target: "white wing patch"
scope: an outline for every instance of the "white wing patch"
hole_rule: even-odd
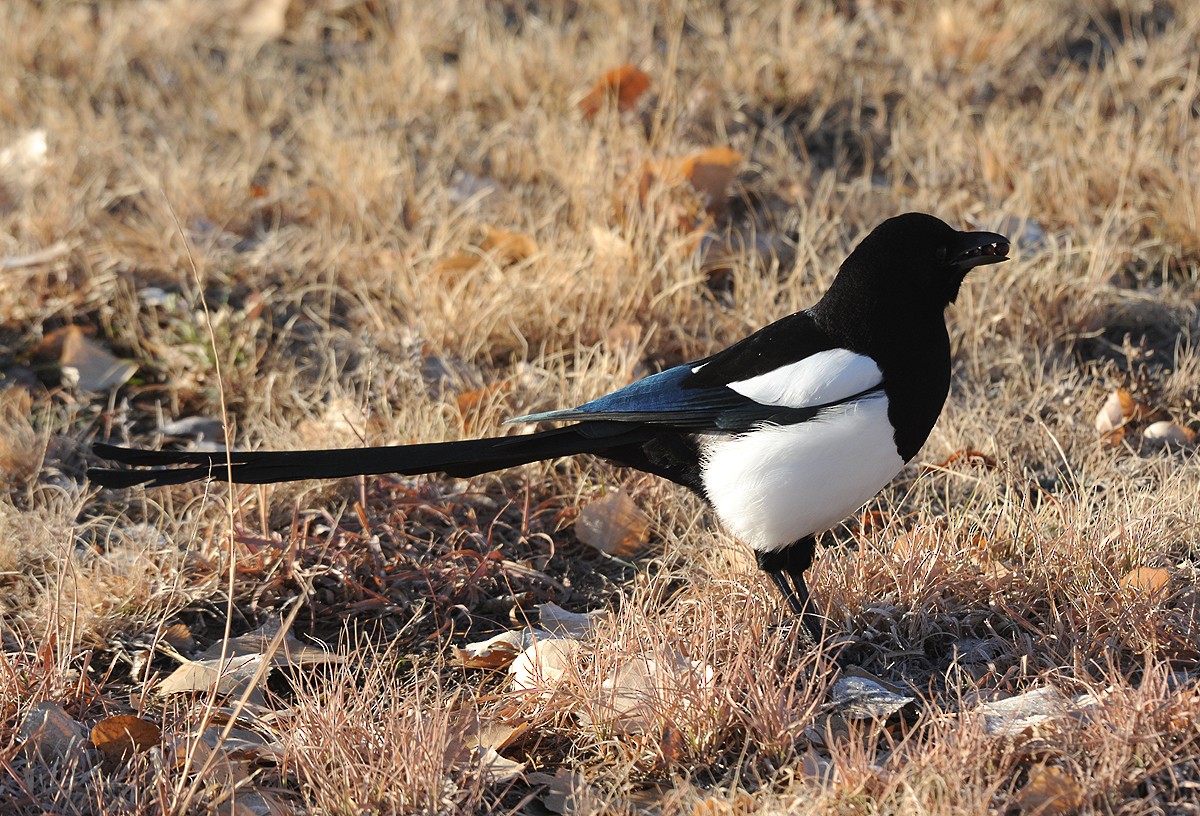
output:
[[[794,408],[811,407],[836,402],[882,384],[882,373],[876,363],[870,358],[845,349],[833,349],[814,354],[801,360],[748,379],[729,383],[727,387],[741,395],[762,404]]]

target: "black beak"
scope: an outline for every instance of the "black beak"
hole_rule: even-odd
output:
[[[1009,239],[1002,235],[988,232],[960,232],[948,248],[949,264],[957,270],[964,273],[977,266],[998,263],[1008,260],[1007,256],[1010,249]]]

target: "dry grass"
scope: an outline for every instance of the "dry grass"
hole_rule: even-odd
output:
[[[287,812],[774,813],[1194,812],[1200,808],[1197,551],[1199,466],[1193,451],[1153,451],[1134,428],[1116,447],[1100,442],[1092,418],[1116,386],[1185,426],[1200,423],[1200,287],[1200,7],[1190,0],[640,3],[130,0],[95,4],[14,0],[0,19],[0,151],[45,130],[46,156],[0,152],[0,729],[0,811],[22,813]],[[384,478],[258,488],[187,486],[154,492],[95,493],[82,478],[93,439],[160,444],[164,422],[189,415],[218,420],[238,445],[282,448],[391,443],[487,434],[506,416],[584,401],[661,366],[704,354],[816,299],[853,243],[882,218],[913,208],[1014,236],[1017,259],[973,275],[948,317],[956,346],[954,387],[941,422],[918,460],[875,502],[875,522],[828,535],[811,580],[834,629],[819,652],[796,647],[770,590],[696,500],[654,479],[589,461],[556,462],[465,482]],[[202,648],[293,610],[296,634],[320,639],[350,659],[339,666],[279,668],[237,713],[233,698],[154,695],[182,622]],[[551,688],[516,692],[504,673],[459,668],[451,647],[523,623],[550,599],[572,610],[614,610]],[[76,727],[131,712],[163,727],[155,748],[115,763],[77,745],[56,765],[26,727],[42,703],[58,704]],[[679,222],[700,207],[685,189],[636,190],[643,165],[728,144],[747,158],[704,236]],[[632,563],[599,556],[575,540],[570,523],[581,506],[620,485],[655,519],[652,553]],[[140,368],[125,386],[89,394],[62,377],[55,331],[71,324]],[[1048,685],[1089,706],[1006,735],[988,728],[980,705]],[[887,723],[843,717],[831,685],[858,670],[897,685],[918,699]],[[632,61],[653,81],[633,110],[582,117],[576,103],[604,71]],[[612,682],[640,654],[667,666],[631,725],[615,715]],[[523,728],[499,753],[524,765],[524,776],[500,775],[475,745],[479,725]],[[528,233],[536,246],[512,255],[479,248],[487,227]],[[1122,578],[1138,566],[1165,567],[1171,580],[1158,595],[1123,588]],[[287,9],[282,37],[254,25],[272,6]],[[961,460],[929,469],[964,448],[993,456],[994,468]],[[210,749],[227,722],[241,751]]]

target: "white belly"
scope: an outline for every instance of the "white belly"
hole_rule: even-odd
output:
[[[709,499],[725,527],[757,551],[774,551],[810,534],[830,528],[867,502],[899,472],[904,463],[897,451],[887,413],[887,398],[882,393],[828,410],[814,420],[793,425],[767,426],[737,437],[704,437],[701,442],[705,456],[704,483]]]

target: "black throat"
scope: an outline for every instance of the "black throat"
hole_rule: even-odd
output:
[[[944,317],[944,308],[937,304],[914,302],[907,298],[887,299],[870,292],[858,291],[854,277],[842,275],[810,311],[818,324],[841,344],[852,351],[870,356],[878,363],[883,375],[884,388],[889,400],[889,419],[894,428],[897,451],[906,463],[914,458],[927,439],[941,411],[949,391],[950,375],[950,345]]]

